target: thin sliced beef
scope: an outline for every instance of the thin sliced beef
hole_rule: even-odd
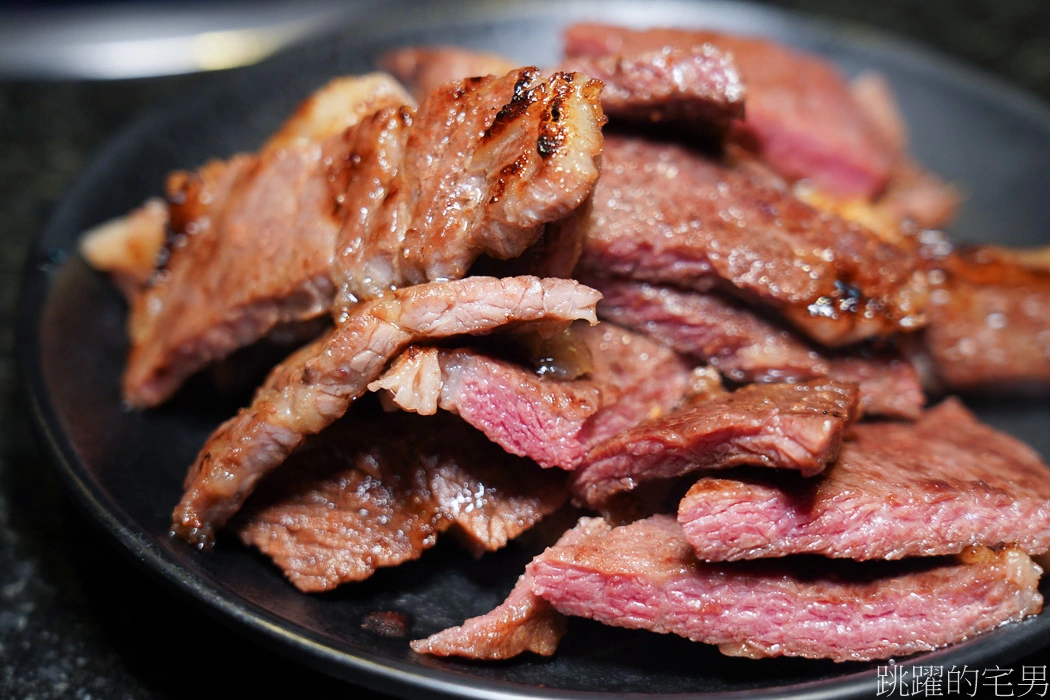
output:
[[[325,158],[338,158],[342,139],[328,134],[323,144],[305,137],[309,111],[297,113],[277,138],[282,147],[264,147],[259,156],[237,156],[225,162],[213,162],[192,173],[174,173],[167,182],[170,220],[169,237],[162,254],[162,264],[148,288],[134,300],[129,320],[130,351],[123,381],[124,398],[132,405],[146,408],[164,401],[196,370],[261,338],[280,325],[319,317],[329,312],[334,293],[330,269],[340,223],[336,214],[336,195],[329,182]],[[351,122],[384,106],[410,99],[391,78],[364,78],[369,90],[347,92],[355,101],[343,105],[339,125]]]
[[[720,134],[727,132],[732,120],[742,118],[744,114],[745,87],[730,56],[709,44],[682,48],[672,48],[621,55],[585,56],[572,57],[562,63],[561,70],[573,70],[600,80],[605,86],[602,95],[602,107],[611,118],[645,123],[683,122]]]
[[[671,410],[689,392],[690,368],[671,351],[621,329],[602,326],[579,328],[572,336],[587,354],[591,370],[586,378],[560,379],[469,349],[457,349],[412,347],[397,358],[385,375],[368,386],[370,390],[387,389],[397,407],[423,414],[433,414],[439,408],[456,413],[510,453],[529,457],[545,467],[574,468],[592,446],[626,427]]]
[[[526,277],[500,279],[473,277],[462,280],[409,287],[359,306],[329,333],[299,350],[274,369],[249,406],[221,426],[209,438],[186,476],[185,492],[173,515],[173,530],[182,538],[203,547],[212,545],[215,532],[236,513],[261,477],[278,467],[309,434],[316,434],[340,417],[395,356],[415,341],[471,334],[484,334],[509,326],[532,325],[551,333],[579,319],[595,321],[594,310],[599,294],[575,281]]]
[[[389,145],[376,151],[352,149],[338,176],[349,181],[344,207],[351,213],[339,234],[333,271],[339,290],[337,317],[360,300],[373,299],[405,285],[461,278],[480,254],[499,259],[514,258],[538,240],[545,224],[564,217],[588,198],[598,177],[604,118],[599,102],[601,84],[577,74],[558,72],[545,79],[536,68],[521,68],[501,77],[471,78],[441,86],[424,99],[414,114],[407,110],[378,115]]]
[[[1050,470],[1033,450],[1017,440],[982,424],[953,398],[930,410],[915,424],[876,423],[855,425],[837,460],[818,480],[784,480],[776,484],[760,479],[700,479],[681,502],[677,518],[701,560],[749,559],[810,552],[837,558],[880,559],[953,554],[972,546],[1017,545],[1033,555],[1050,549]]]
[[[811,338],[829,346],[840,346],[874,336],[885,336],[918,328],[922,323],[928,283],[913,249],[883,241],[874,232],[803,204],[776,177],[745,162],[722,163],[680,146],[635,138],[609,137],[603,155],[603,174],[595,188],[591,207],[576,222],[585,241],[579,271],[588,276],[616,276],[707,291],[716,286],[775,310]]]
[[[1032,271],[1050,272],[1050,246],[1030,248],[1008,248],[996,246],[983,245],[976,249],[969,252],[970,257],[975,257],[981,262],[987,263],[994,260],[1017,265]]]
[[[865,111],[883,139],[897,155],[891,178],[883,192],[873,201],[863,197],[838,195],[824,190],[811,180],[795,182],[794,192],[808,204],[871,228],[889,241],[900,241],[903,236],[922,229],[942,228],[950,223],[961,204],[962,197],[957,190],[923,168],[913,160],[907,150],[908,142],[907,125],[899,112],[891,87],[884,77],[876,73],[865,73],[854,80],[850,87],[856,101]]]
[[[270,556],[297,588],[304,591],[328,590],[345,582],[363,580],[380,568],[417,558],[436,541],[438,534],[451,529],[475,555],[497,550],[564,503],[567,494],[557,473],[544,472],[527,460],[509,455],[458,419],[448,415],[425,419],[407,414],[377,415],[358,411],[319,435],[315,443],[291,457],[286,468],[265,479],[232,524],[239,538]]]
[[[855,100],[883,140],[896,154],[896,162],[887,187],[875,202],[875,208],[886,214],[891,221],[900,222],[911,221],[920,228],[941,228],[949,224],[956,214],[961,203],[960,193],[936,176],[915,163],[908,153],[908,129],[888,80],[882,74],[869,72],[859,76],[850,82],[850,90]]]
[[[370,390],[386,389],[391,392],[394,402],[403,409],[431,415],[439,408],[456,413],[510,453],[528,456],[543,466],[571,468],[584,452],[578,437],[585,422],[600,409],[602,398],[600,388],[590,380],[560,380],[543,377],[528,368],[467,349],[418,348],[414,346],[400,356],[385,375],[368,386]]]
[[[587,378],[561,379],[465,348],[409,347],[382,377],[369,385],[370,390],[389,390],[394,403],[403,409],[430,415],[440,408],[454,412],[510,453],[523,455],[545,467],[575,468],[589,448],[627,427],[671,410],[688,394],[692,375],[689,366],[667,348],[618,328],[604,324],[592,328],[588,326],[573,332],[573,341],[581,346],[590,368]]]
[[[671,350],[644,336],[610,323],[601,323],[596,326],[579,328],[577,333],[591,357],[591,377],[603,387],[603,406],[581,430],[581,442],[588,447],[605,441],[637,423],[643,418],[654,418],[667,414],[694,390],[695,374],[690,370],[691,365]]]
[[[942,386],[954,391],[1045,392],[1050,385],[1050,270],[1025,263],[1038,262],[1038,258],[986,248],[979,248],[948,255],[931,276],[938,284],[931,295],[928,310],[930,324],[923,334],[923,344],[933,371]]]
[[[410,46],[388,52],[380,56],[378,63],[381,68],[393,75],[409,88],[416,97],[420,98],[450,82],[481,76],[504,75],[518,67],[512,60],[497,54],[473,51],[455,46]]]
[[[687,291],[665,286],[618,280],[595,280],[591,283],[604,295],[598,307],[599,316],[648,335],[680,352],[706,361],[732,380],[739,383],[796,381],[824,377],[858,384],[863,414],[913,418],[920,414],[925,400],[917,373],[909,362],[894,353],[872,351],[861,354],[831,353],[803,340],[791,330],[759,316],[752,310],[719,294]]]
[[[795,470],[807,477],[818,473],[836,458],[845,431],[857,414],[857,387],[828,380],[814,380],[796,384],[752,384],[733,392],[706,397],[662,417],[656,418],[629,428],[591,449],[570,482],[575,497],[589,506],[598,507],[620,493],[634,489],[644,482],[675,477],[700,469],[718,469],[746,465]]]
[[[165,242],[165,230],[168,220],[168,209],[166,203],[159,198],[151,198],[140,207],[124,216],[102,223],[85,232],[79,246],[80,252],[92,267],[109,273],[130,304],[138,293],[147,285],[155,269],[158,256]]]
[[[727,129],[731,120],[743,116],[746,89],[731,58],[712,45],[678,49],[654,50],[627,55],[581,56],[566,59],[556,70],[575,72],[600,80],[605,86],[601,96],[602,109],[610,116],[637,122],[688,122],[721,133]],[[495,55],[454,47],[407,47],[384,54],[379,61],[380,65],[407,85],[417,96],[439,88],[443,84],[473,76],[508,73],[515,65],[508,59]]]
[[[267,141],[260,152],[264,158],[275,151],[320,143],[343,132],[374,112],[385,107],[415,104],[399,83],[386,73],[376,72],[367,74],[334,78],[303,101],[289,119]]]
[[[731,55],[748,90],[746,119],[737,123],[737,140],[756,148],[763,158],[788,179],[813,179],[825,190],[843,196],[855,195],[871,200],[887,185],[896,153],[882,139],[854,99],[843,76],[826,60],[799,52],[767,40],[694,30],[666,29],[635,30],[600,24],[580,24],[570,27],[564,36],[568,56],[595,56],[625,54],[664,49],[686,49],[711,45]]]
[[[839,355],[831,357],[828,377],[839,382],[857,384],[859,392],[859,405],[861,414],[906,419],[914,419],[921,415],[926,399],[917,370],[910,361],[892,351],[881,352],[873,350],[854,355]]]
[[[505,602],[489,613],[467,620],[461,625],[444,630],[424,639],[411,642],[412,649],[418,653],[444,657],[453,656],[484,660],[499,660],[511,658],[527,651],[543,656],[552,656],[566,630],[566,619],[551,608],[550,604],[532,593],[532,581],[529,574],[521,576]]]
[[[793,656],[850,661],[885,659],[940,648],[1039,612],[1043,603],[1037,587],[1041,569],[1018,548],[974,550],[957,559],[935,559],[898,563],[816,562],[812,559],[706,564],[697,561],[673,517],[659,515],[614,529],[600,519],[584,519],[556,545],[537,557],[527,569],[533,578],[532,590],[564,614],[586,617],[611,625],[674,634],[716,646],[727,655],[752,657]]]

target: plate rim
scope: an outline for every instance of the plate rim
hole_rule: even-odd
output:
[[[441,696],[499,700],[534,698],[590,699],[612,695],[606,692],[548,688],[473,676],[457,670],[413,667],[396,661],[338,651],[235,592],[216,587],[166,555],[153,536],[128,516],[120,504],[107,496],[84,469],[52,403],[41,358],[42,313],[52,292],[51,276],[58,267],[72,262],[76,238],[70,240],[69,260],[61,259],[68,251],[54,243],[70,235],[62,221],[79,207],[73,205],[112,158],[154,130],[159,122],[195,112],[237,82],[248,80],[297,51],[293,46],[253,66],[222,75],[191,99],[168,99],[140,111],[90,153],[85,164],[54,205],[28,248],[17,299],[14,355],[20,385],[30,409],[36,433],[63,486],[80,508],[121,546],[117,549],[166,587],[241,634],[327,674],[376,690],[404,696]],[[691,4],[728,8],[799,28],[813,36],[836,36],[836,43],[859,42],[913,57],[912,69],[969,90],[989,94],[1003,101],[1009,109],[1040,121],[1050,134],[1050,103],[990,73],[899,36],[853,22],[749,2],[718,0],[661,0],[655,4],[671,7]],[[830,678],[778,686],[723,692],[684,693],[616,693],[623,700],[653,700],[671,698],[714,700],[763,696],[799,700],[864,697],[875,689],[874,668]],[[413,25],[417,26],[439,17],[444,27],[458,27],[531,15],[557,6],[555,1],[521,0],[504,5],[484,0],[455,5],[477,10],[466,20],[441,14],[452,2],[434,3]],[[997,629],[968,641],[959,662],[984,655],[985,647],[1007,646],[1018,655],[1050,643],[1050,615],[1018,623],[1029,627],[1018,641],[1010,638],[1002,645]],[[364,48],[396,30],[387,25],[358,43]],[[345,34],[348,25],[342,23],[318,39],[323,42]],[[578,4],[608,9],[608,3],[584,0]],[[385,18],[397,17],[396,8],[412,4],[397,1]],[[955,645],[922,656],[927,657],[961,649]],[[618,0],[617,6],[637,5],[629,0]],[[347,668],[360,674],[350,678]]]

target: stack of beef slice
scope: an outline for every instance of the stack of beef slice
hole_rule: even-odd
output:
[[[144,408],[163,402],[189,376],[264,338],[303,345],[272,370],[249,405],[215,431],[189,470],[172,529],[190,543],[209,548],[222,528],[268,555],[302,591],[323,591],[419,556],[446,532],[476,555],[497,549],[568,503],[589,513],[529,565],[503,606],[412,644],[418,653],[488,659],[554,652],[571,615],[703,641],[731,655],[872,660],[935,649],[1040,611],[1038,555],[1050,549],[1050,470],[1031,448],[981,423],[954,397],[927,408],[927,394],[1040,387],[1050,380],[1050,268],[1040,252],[957,248],[939,231],[956,210],[956,192],[908,158],[905,130],[884,80],[866,75],[851,84],[823,60],[762,40],[701,31],[635,30],[589,24],[568,29],[564,64],[551,71],[517,67],[502,57],[443,47],[407,48],[382,58],[386,73],[334,81],[311,98],[261,150],[170,177],[167,196],[89,235],[84,254],[116,277],[129,299],[131,350],[123,386],[127,401]]]

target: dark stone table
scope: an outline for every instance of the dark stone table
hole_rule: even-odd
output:
[[[0,83],[0,698],[130,698],[199,697],[202,678],[210,678],[206,695],[307,697],[321,694],[359,698],[367,693],[328,678],[257,646],[214,622],[127,562],[65,497],[35,439],[18,385],[18,370],[13,358],[14,330],[20,272],[27,247],[57,199],[93,152],[143,107],[208,85],[220,76],[202,75],[105,83]],[[864,23],[906,36],[988,70],[1050,100],[1050,4],[1042,0],[886,0],[878,2],[843,2],[835,0],[779,0],[775,4]],[[1050,654],[1039,653],[1014,666],[1045,664]]]

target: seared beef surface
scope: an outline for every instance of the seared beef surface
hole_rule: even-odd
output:
[[[917,374],[910,363],[895,353],[833,353],[807,342],[790,329],[760,316],[747,306],[714,292],[703,293],[632,281],[595,279],[589,282],[604,295],[598,306],[599,316],[648,335],[684,354],[704,360],[735,382],[780,382],[826,377],[858,384],[863,414],[914,418],[920,413],[925,400]]]
[[[928,285],[914,250],[881,240],[874,232],[803,204],[766,170],[743,162],[723,163],[678,145],[639,138],[607,137],[602,176],[595,187],[592,206],[580,213],[584,247],[579,271],[589,276],[623,277],[707,291],[714,286],[776,310],[810,338],[829,346],[838,346],[869,338],[914,330],[922,324]]]
[[[167,185],[170,214],[168,239],[161,265],[148,288],[134,299],[129,319],[130,350],[123,382],[124,398],[133,405],[146,408],[164,401],[195,371],[263,337],[279,325],[319,317],[329,312],[334,293],[330,271],[339,223],[325,160],[342,158],[340,136],[321,132],[322,141],[301,137],[303,126],[295,126],[297,115],[258,156],[240,155],[225,161],[213,161],[195,172],[173,173]],[[386,105],[399,105],[410,99],[390,77],[366,76],[358,79],[357,89],[342,92],[340,125],[348,124]]]
[[[885,187],[894,163],[894,149],[884,141],[853,98],[842,75],[826,60],[804,54],[767,40],[705,31],[670,29],[635,30],[600,24],[580,24],[570,27],[564,36],[568,56],[597,56],[626,54],[665,49],[685,49],[708,44],[731,55],[747,88],[746,118],[737,124],[737,140],[755,147],[763,159],[790,179],[810,178],[833,194],[871,199]]]
[[[528,566],[533,592],[564,614],[586,617],[611,625],[674,634],[718,646],[724,654],[756,658],[782,655],[833,659],[837,661],[885,659],[939,648],[1039,612],[1043,602],[1036,585],[1041,571],[1019,548],[972,550],[959,559],[934,559],[906,564],[819,562],[806,558],[776,561],[705,564],[697,561],[678,524],[669,516],[659,515],[614,529],[602,520],[585,518]]]
[[[695,401],[667,415],[650,420],[623,431],[593,448],[573,475],[570,487],[580,502],[597,508],[619,493],[630,490],[647,481],[677,477],[699,469],[719,469],[742,465],[795,470],[808,477],[819,472],[836,457],[845,431],[857,415],[857,387],[828,380],[813,380],[796,384],[752,384],[731,393],[724,392]]]
[[[615,118],[644,123],[665,122],[683,122],[697,128],[719,134],[727,130],[731,120],[743,116],[746,89],[731,58],[712,45],[645,51],[627,55],[587,56],[572,57],[562,62],[555,70],[581,73],[602,82],[601,105],[606,114]],[[454,47],[433,47],[421,46],[398,49],[383,55],[379,62],[382,67],[400,79],[418,96],[437,89],[447,83],[474,76],[503,75],[514,67],[510,60],[496,55]]]
[[[286,467],[264,480],[232,524],[239,538],[271,557],[296,587],[307,592],[327,590],[346,582],[366,579],[379,567],[393,566],[418,557],[449,527],[476,555],[499,549],[562,504],[567,496],[559,473],[542,470],[527,460],[509,455],[460,420],[449,415],[426,418],[407,414],[379,415],[360,410],[319,435],[314,443],[291,457]]]
[[[678,519],[699,557],[706,560],[750,559],[806,552],[832,557],[867,559],[953,554],[971,546],[1016,545],[1033,555],[1050,549],[1050,470],[1033,450],[1017,440],[981,423],[953,398],[928,411],[915,424],[877,423],[855,425],[837,460],[816,480],[788,480],[774,485],[757,478],[747,480],[703,478],[694,485],[680,505]]]
[[[173,530],[181,537],[200,546],[211,546],[215,531],[237,512],[260,478],[281,464],[308,434],[316,434],[340,417],[380,374],[391,359],[413,342],[459,335],[482,334],[513,325],[531,324],[549,332],[581,319],[595,321],[594,310],[599,294],[575,281],[529,277],[503,278],[472,277],[462,280],[409,287],[356,307],[349,317],[324,336],[299,350],[273,370],[249,407],[219,427],[208,440],[187,475],[184,494],[173,515]]]
[[[543,466],[574,469],[590,447],[624,429],[674,408],[688,393],[692,371],[674,352],[640,336],[608,324],[574,330],[573,338],[591,369],[586,377],[575,379],[559,379],[473,350],[411,347],[399,356],[385,375],[368,386],[372,390],[385,389],[402,409],[430,415],[439,408],[456,413],[509,452],[531,458]]]
[[[418,653],[447,657],[452,656],[484,660],[498,660],[511,658],[527,651],[544,656],[552,656],[566,630],[565,618],[552,609],[549,603],[533,593],[531,575],[523,574],[505,601],[490,613],[466,620],[461,626],[449,628],[424,639],[411,642],[412,649]]]
[[[743,118],[746,88],[730,56],[709,44],[620,55],[570,57],[561,64],[560,69],[577,71],[602,81],[605,87],[602,94],[602,108],[611,118],[642,123],[682,122],[698,129],[720,134],[727,131],[732,120]]]
[[[949,255],[939,263],[940,282],[931,295],[928,311],[930,324],[924,332],[923,343],[932,363],[932,370],[943,386],[954,391],[1041,392],[1050,386],[1050,270],[1030,264],[1033,260],[988,248],[976,248]]]
[[[405,285],[462,278],[479,254],[501,259],[516,257],[537,240],[544,224],[562,218],[587,199],[599,174],[598,159],[603,143],[601,127],[605,120],[598,100],[602,85],[579,74],[558,72],[545,79],[536,68],[521,68],[500,77],[471,78],[443,85],[427,95],[414,114],[407,110],[381,112],[372,119],[382,126],[365,130],[363,139],[351,138],[354,143],[340,169],[339,179],[347,181],[345,208],[350,213],[339,235],[333,272],[338,289],[337,316],[361,300],[372,299]],[[372,131],[381,134],[378,148]]]

